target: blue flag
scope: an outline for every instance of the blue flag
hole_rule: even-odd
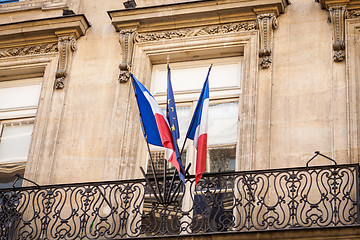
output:
[[[167,118],[169,123],[172,136],[175,150],[176,156],[177,161],[180,167],[179,175],[181,180],[185,183],[185,173],[183,165],[182,165],[180,153],[177,141],[180,137],[178,122],[176,110],[175,103],[171,81],[171,73],[169,65],[167,67],[168,72],[167,91]]]

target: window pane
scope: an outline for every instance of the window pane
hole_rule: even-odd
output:
[[[19,174],[20,176],[24,176],[24,169],[23,169],[8,173],[1,173],[0,171],[0,189],[8,188],[12,187],[13,184],[17,177],[16,178],[15,174]],[[23,179],[18,179],[18,180],[15,185],[15,187],[21,187],[22,185]]]
[[[235,170],[236,148],[236,145],[224,147],[214,148],[208,148],[207,165],[207,171],[210,172],[219,172]]]
[[[189,107],[176,107],[177,114],[179,127],[180,129],[180,139],[178,140],[178,144],[181,152],[181,150],[182,146],[184,142],[186,135],[191,119],[191,108]]]
[[[41,86],[40,84],[33,84],[35,85],[20,86],[16,86],[2,87],[0,84],[0,110],[12,109],[16,108],[20,108],[37,107],[39,98],[40,94]]]
[[[17,123],[15,124],[6,124],[3,129],[0,144],[0,164],[8,163],[21,162],[25,162],[27,159],[33,127],[33,123]]]
[[[171,79],[174,93],[184,93],[184,91],[194,91],[198,92],[201,90],[209,68],[211,63],[213,65],[209,79],[210,90],[241,88],[241,65],[242,57],[234,57],[232,58],[226,58],[207,60],[183,62],[171,64]],[[167,68],[165,63],[160,65],[155,65],[153,69],[153,74],[151,90],[154,95],[162,94],[166,94],[167,78]]]
[[[227,103],[212,105],[209,106],[208,134],[208,146],[215,145],[222,145],[232,143],[232,144],[237,142],[238,104],[236,101],[231,103]]]
[[[151,151],[151,157],[153,161],[154,165],[156,171],[160,171],[164,170],[164,166],[165,150],[162,150],[158,151]],[[186,148],[183,152],[182,156],[181,154],[182,162],[182,163],[185,169],[186,169],[185,162],[186,164]],[[147,168],[147,173],[152,173],[152,169],[150,157],[149,156]],[[176,168],[169,162],[167,162],[167,169],[172,171]]]

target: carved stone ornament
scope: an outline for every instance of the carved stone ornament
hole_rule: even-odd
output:
[[[72,57],[72,53],[76,50],[76,41],[74,37],[66,36],[64,37],[59,37],[58,41],[59,59],[58,68],[56,74],[55,88],[58,89],[63,89],[64,87],[64,82],[68,73],[71,62]]]
[[[270,67],[272,62],[272,59],[267,56],[263,57],[260,61],[260,66],[264,69],[266,69]]]
[[[346,11],[346,7],[342,6],[333,6],[329,8],[329,20],[332,24],[333,32],[333,49],[335,52],[333,58],[335,62],[339,62],[344,60],[345,58],[345,25]]]
[[[360,18],[360,10],[351,10],[353,11],[348,11],[346,15],[346,18],[354,19],[356,18]]]
[[[137,34],[136,38],[136,42],[142,42],[157,41],[167,39],[181,38],[188,37],[207,35],[222,34],[234,32],[248,31],[255,30],[255,21],[244,22],[236,23],[221,25],[208,26],[208,27],[193,28],[179,29],[168,31],[147,33]]]
[[[263,68],[269,68],[271,65],[272,60],[271,59],[271,50],[273,35],[273,30],[277,28],[277,22],[276,18],[274,14],[266,13],[265,14],[261,14],[257,16],[256,28],[259,30],[260,36],[260,44],[259,57],[261,57],[260,66]]]
[[[135,39],[136,31],[130,29],[128,30],[124,30],[120,31],[120,37],[119,41],[121,46],[122,52],[122,61],[119,66],[120,71],[119,75],[119,79],[118,79],[120,83],[126,83],[130,78],[130,73],[129,71],[131,67],[133,51]]]
[[[48,44],[35,45],[31,46],[27,46],[15,48],[0,50],[0,58],[16,56],[32,55],[37,54],[42,54],[56,52],[58,51],[58,44],[56,43],[46,43]]]

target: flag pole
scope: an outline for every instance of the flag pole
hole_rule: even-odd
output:
[[[151,165],[153,173],[155,179],[155,183],[157,187],[159,194],[159,196],[162,202],[164,202],[162,197],[160,187],[157,179],[157,175],[155,169],[153,161],[151,154],[150,148],[144,126],[142,119],[141,112],[138,105],[138,107],[139,113],[141,125],[143,132],[144,137],[147,145],[147,147],[149,154]],[[133,81],[131,81],[134,92],[137,102],[138,103],[137,95],[136,92],[135,87]],[[146,178],[146,175],[143,176]],[[130,73],[132,76],[131,72]],[[152,185],[151,186],[152,188]]]
[[[171,188],[168,194],[166,194],[166,180],[167,162],[166,157],[164,157],[164,167],[163,184],[163,189],[165,201],[169,200],[168,199],[168,197],[166,197],[170,194]],[[169,69],[169,65],[170,59],[169,55],[167,55],[167,69]],[[168,109],[168,100],[167,98],[166,105],[166,109]],[[167,119],[169,114],[167,110],[166,112],[166,118],[167,116]],[[168,76],[166,77],[169,77],[169,70],[167,73]],[[165,153],[166,155],[166,151],[165,149]]]
[[[168,88],[168,92],[166,105],[167,113],[167,117],[169,120],[169,90],[170,72],[170,66],[169,68],[170,58],[168,54],[167,59],[167,70]],[[168,201],[170,198],[174,183],[177,171],[176,170],[174,171],[170,185],[166,199]],[[180,160],[180,166],[182,166],[181,160],[181,153],[179,151],[179,146],[178,148],[176,137],[174,139],[174,135],[172,133],[173,139],[174,148],[178,150],[177,151],[176,155],[178,158],[178,153],[180,159],[177,158],[177,162],[178,161]],[[185,179],[186,172],[184,168],[182,167],[181,167],[180,171],[183,170],[184,172],[184,177]],[[179,172],[179,178],[180,176],[181,172],[180,174]],[[172,89],[171,87],[171,91],[172,93]],[[178,127],[176,123],[177,129]],[[175,106],[174,107],[175,109]]]
[[[170,186],[168,195],[167,199],[171,202],[171,201],[173,198],[172,196],[170,200],[169,200],[172,188],[173,188],[174,180],[175,182],[175,177],[177,172],[176,169],[175,169]],[[191,163],[189,163],[185,171],[185,178],[187,174],[189,176],[190,175],[189,172],[188,172],[191,166]],[[185,145],[187,138],[186,136],[180,153],[180,158],[181,158]],[[176,193],[177,190],[180,186],[182,182],[183,181],[180,181],[175,189],[174,193]]]
[[[170,187],[169,193],[168,195],[170,198],[170,193],[173,187],[174,180],[176,175],[176,170],[174,173]],[[186,144],[186,142],[188,138],[188,136],[186,136],[184,140],[184,141],[180,154],[180,158],[182,154]],[[177,187],[174,189],[176,189],[175,192],[176,192],[178,188],[179,188],[181,183],[178,183]],[[208,75],[210,71],[213,65],[214,64],[211,64],[209,69],[208,71]],[[189,169],[191,165],[191,163],[189,163],[187,169]],[[186,172],[185,170],[185,176],[186,174],[190,175],[187,170]],[[170,202],[172,199],[171,197]]]

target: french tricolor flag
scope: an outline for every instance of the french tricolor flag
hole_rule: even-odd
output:
[[[195,172],[196,184],[201,178],[203,173],[206,172],[206,166],[207,144],[207,136],[208,120],[209,98],[209,76],[211,68],[210,67],[205,81],[198,101],[197,105],[195,109],[194,114],[187,133],[187,138],[192,139],[194,145],[197,150],[196,165],[196,174]]]
[[[172,135],[170,130],[168,122],[162,110],[154,98],[146,88],[131,74],[133,81],[135,92],[136,97],[140,113],[140,115],[143,125],[143,132],[146,140],[150,144],[166,148],[170,154],[167,154],[167,160],[173,164],[176,169],[180,172],[180,166],[176,159],[176,155],[174,149],[174,144],[172,139]]]

